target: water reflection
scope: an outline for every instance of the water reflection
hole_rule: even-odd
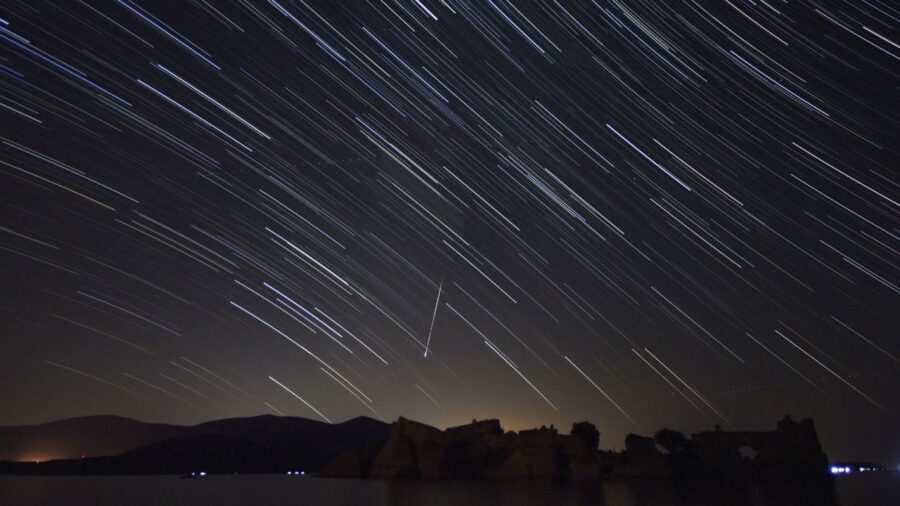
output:
[[[36,506],[107,505],[149,506],[235,506],[240,505],[263,506],[369,506],[529,506],[533,505],[666,506],[879,506],[898,503],[888,498],[900,496],[900,476],[896,473],[869,473],[837,478],[834,482],[814,486],[798,483],[754,484],[722,484],[682,487],[661,481],[553,484],[549,483],[495,482],[426,482],[398,483],[358,480],[336,480],[280,475],[257,475],[209,476],[200,480],[186,480],[173,476],[95,476],[73,477],[0,476],[0,505]]]
[[[658,506],[839,506],[833,485],[829,482],[814,486],[788,483],[754,484],[720,484],[684,487],[658,481],[637,482],[613,482],[586,484],[514,483],[384,483],[384,494],[381,498],[380,504],[403,505],[427,504],[436,506],[463,505],[508,506],[539,505]]]

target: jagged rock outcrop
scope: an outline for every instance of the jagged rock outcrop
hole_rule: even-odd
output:
[[[636,434],[628,434],[625,439],[625,455],[622,463],[613,469],[613,476],[623,478],[664,478],[672,475],[672,469],[669,460],[657,449],[653,438],[641,436]]]
[[[560,447],[567,471],[566,477],[578,481],[585,481],[600,479],[600,465],[598,459],[598,453],[596,447],[591,447],[588,441],[576,436],[560,436]]]
[[[471,424],[448,428],[446,432],[449,438],[448,445],[443,462],[445,471],[452,476],[465,479],[475,479],[484,477],[486,473],[500,465],[509,456],[513,444],[510,439],[514,433],[505,434],[498,420],[493,419],[478,421],[473,420]]]
[[[517,432],[504,432],[498,420],[484,420],[442,430],[400,417],[391,427],[390,435],[380,448],[369,446],[363,451],[343,453],[331,461],[320,475],[332,477],[369,477],[383,479],[483,479],[592,480],[604,477],[628,479],[641,478],[710,479],[735,477],[742,478],[768,476],[796,477],[825,475],[827,463],[811,421],[795,422],[789,418],[780,421],[775,432],[728,432],[720,429],[694,434],[691,441],[679,433],[680,440],[672,442],[666,453],[660,452],[653,438],[630,434],[625,438],[625,452],[599,452],[596,447],[600,435],[592,425],[576,424],[580,428],[571,435],[561,435],[553,426]]]
[[[554,427],[504,433],[499,420],[483,420],[441,431],[426,425],[401,418],[393,424],[390,437],[374,458],[368,476],[382,479],[477,479],[482,478],[505,479],[558,479],[569,477],[580,479],[596,479],[599,475],[595,453],[583,439],[559,434]],[[361,477],[367,474],[365,469],[356,470],[361,461],[356,455],[344,454],[325,467],[322,476],[347,477]]]
[[[555,428],[543,428],[528,430],[511,435],[508,439],[512,447],[512,451],[499,467],[488,472],[488,477],[503,479],[552,479],[561,477],[564,470],[562,456],[559,443],[559,436]]]
[[[370,476],[374,478],[389,479],[444,478],[439,468],[447,437],[443,431],[427,425],[401,418],[392,425],[392,432],[387,441],[378,453],[372,465]]]
[[[721,429],[691,434],[695,445],[698,459],[704,465],[706,473],[723,474],[758,474],[775,477],[801,477],[823,475],[827,473],[828,459],[822,450],[812,419],[807,419],[797,422],[787,416],[778,422],[775,431],[725,431]]]
[[[362,447],[354,450],[350,450],[340,454],[333,459],[319,472],[319,476],[337,478],[368,478],[374,461],[382,446],[383,439],[375,438],[376,439],[369,438]]]

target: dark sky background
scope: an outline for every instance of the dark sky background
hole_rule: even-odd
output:
[[[151,421],[194,423],[215,418],[272,413],[340,421],[363,414],[390,421],[401,415],[442,427],[495,416],[509,429],[592,420],[602,433],[602,447],[620,447],[627,432],[650,434],[663,425],[688,432],[712,428],[771,429],[780,416],[814,417],[829,456],[900,462],[898,275],[900,11],[888,1],[519,2],[434,0],[173,2],[75,0],[56,3],[5,1],[0,20],[0,424],[35,423],[79,415],[110,413]]]

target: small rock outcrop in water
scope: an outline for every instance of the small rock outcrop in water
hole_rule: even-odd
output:
[[[732,432],[719,429],[693,434],[692,439],[666,429],[657,433],[657,439],[631,434],[625,438],[625,451],[620,453],[597,451],[599,434],[591,424],[584,422],[575,425],[571,435],[560,434],[553,426],[515,432],[504,432],[498,420],[484,420],[442,430],[403,418],[392,424],[390,436],[379,450],[369,448],[365,454],[348,452],[337,457],[322,470],[321,476],[388,479],[551,479],[593,480],[603,478],[678,478],[695,480],[730,478],[806,478],[827,476],[827,459],[822,451],[811,419],[795,422],[787,417],[779,422],[775,431]],[[666,451],[659,451],[658,442]]]

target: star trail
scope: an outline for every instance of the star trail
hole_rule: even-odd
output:
[[[265,0],[157,2],[76,0],[68,2],[7,2],[0,12],[0,329],[0,424],[29,423],[104,412],[176,423],[267,413],[340,421],[362,414],[390,421],[400,415],[441,426],[498,416],[509,429],[590,419],[603,433],[603,446],[617,446],[627,432],[669,426],[681,430],[767,427],[780,415],[814,416],[828,454],[900,458],[898,311],[900,304],[900,189],[897,177],[900,141],[900,11],[892,2],[805,0],[645,1]]]

